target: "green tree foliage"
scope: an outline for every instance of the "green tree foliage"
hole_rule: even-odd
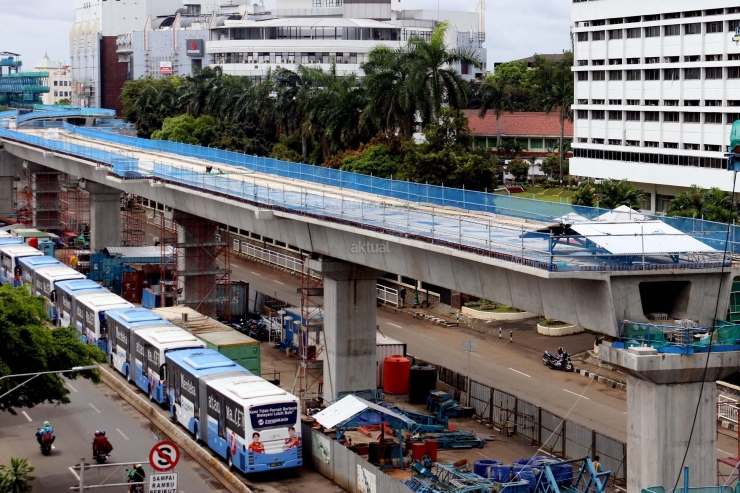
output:
[[[518,157],[508,162],[506,169],[508,173],[514,176],[514,181],[519,182],[525,182],[527,178],[529,171],[530,166],[528,162],[519,157]]]
[[[595,189],[590,183],[586,183],[575,190],[575,191],[571,197],[571,204],[576,205],[592,207],[594,206],[594,199]]]
[[[517,156],[523,152],[527,150],[525,142],[519,141],[515,138],[516,139],[505,139],[501,142],[501,146],[498,150],[498,154],[502,154],[507,157],[512,157]]]
[[[539,166],[541,171],[547,176],[557,179],[560,179],[560,162],[559,155],[555,153],[549,153]],[[562,164],[563,166],[563,175],[566,176],[569,174],[569,160],[565,159]]]
[[[33,490],[31,483],[36,479],[32,474],[35,470],[25,458],[17,458],[13,457],[9,466],[4,465],[0,465],[0,493],[29,493]]]
[[[608,209],[613,209],[625,205],[635,210],[639,210],[645,197],[645,192],[641,189],[635,189],[632,184],[624,180],[605,179],[600,183],[596,185],[595,190],[598,197],[598,207]]]
[[[360,157],[354,157],[350,156],[345,158],[341,167],[341,170],[376,176],[384,178],[389,178],[398,174],[398,168],[403,156],[393,153],[389,147],[381,144],[379,144],[368,147]]]
[[[0,287],[0,376],[70,369],[76,366],[85,366],[104,361],[106,356],[94,346],[82,343],[79,339],[76,330],[72,328],[48,328],[44,298],[29,295],[27,287],[14,288],[9,284]],[[0,410],[14,413],[13,408],[30,407],[46,402],[56,404],[65,404],[69,402],[68,392],[59,376],[50,374],[38,376],[22,387],[15,390],[0,401]],[[0,379],[0,394],[8,391],[25,381],[26,377]],[[80,375],[97,383],[100,377],[96,371],[85,371]],[[68,378],[76,378],[76,373],[67,373]]]
[[[60,106],[68,106],[72,104],[72,102],[70,99],[66,98],[62,98],[56,103],[55,104],[55,105]]]
[[[204,115],[197,118],[186,114],[168,118],[163,122],[162,129],[155,131],[152,135],[152,140],[166,140],[190,144],[208,146],[214,141],[218,133],[216,121],[213,117]]]
[[[715,188],[708,190],[702,189],[693,184],[689,189],[679,193],[670,203],[668,216],[675,216],[697,218],[711,221],[727,223],[737,219],[738,215],[738,210],[732,199],[731,194]]]

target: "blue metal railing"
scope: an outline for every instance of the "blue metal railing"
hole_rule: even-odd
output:
[[[19,110],[15,109],[17,110],[8,110],[0,112],[0,119],[14,117],[18,116],[19,112]]]
[[[41,119],[54,118],[94,117],[106,117],[115,116],[115,111],[111,110],[96,108],[70,108],[68,109],[56,107],[51,107],[49,108],[56,108],[52,110],[34,111],[18,116],[16,120],[19,126],[28,121]]]
[[[32,109],[39,111],[57,111],[62,110],[71,111],[81,115],[90,116],[106,115],[111,116],[116,116],[116,111],[111,109],[82,107],[70,105],[49,105],[35,104]]]

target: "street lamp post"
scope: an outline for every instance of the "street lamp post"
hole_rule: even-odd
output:
[[[98,365],[90,365],[86,366],[77,366],[67,370],[61,370],[30,373],[1,376],[0,379],[1,380],[8,378],[30,376],[27,380],[0,396],[0,400],[1,399],[19,388],[25,385],[32,380],[37,377],[41,375],[50,374],[55,374],[75,372],[86,370],[90,370],[98,368]]]

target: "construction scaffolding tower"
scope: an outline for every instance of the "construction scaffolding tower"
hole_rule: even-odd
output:
[[[166,307],[175,306],[177,302],[178,291],[177,286],[177,240],[178,236],[177,227],[173,220],[173,210],[154,210],[154,221],[155,225],[159,226],[159,236],[155,238],[155,245],[159,243],[161,252],[160,261],[160,282],[159,286],[160,290],[161,306]]]
[[[301,278],[301,311],[299,347],[298,349],[300,361],[297,369],[297,373],[292,392],[300,398],[304,413],[309,408],[319,407],[316,403],[320,401],[323,391],[323,361],[321,357],[324,352],[324,337],[323,333],[324,319],[324,311],[323,298],[324,294],[323,281],[323,276],[309,268],[308,261],[304,259]]]
[[[130,194],[125,194],[122,206],[122,246],[144,246],[146,242],[146,211],[144,207],[142,198],[136,195]]]
[[[90,193],[79,187],[79,180],[74,180],[67,174],[60,176],[60,222],[62,238],[65,244],[72,245],[81,248],[88,248],[90,217]]]
[[[171,278],[173,284],[163,286],[163,305],[165,301],[165,293],[174,291],[173,304],[187,306],[211,318],[221,318],[231,322],[231,290],[230,245],[218,223],[185,213],[169,213],[165,212],[162,235],[160,239],[162,247],[162,265],[166,262],[168,246],[173,246],[174,254],[168,256],[174,259],[176,267]],[[171,227],[176,230],[175,234],[167,230],[168,214],[172,214]]]
[[[56,233],[61,235],[62,231],[61,227],[60,208],[61,179],[63,173],[46,168],[37,170],[22,169],[20,187],[15,190],[21,193],[16,195],[16,203],[20,205],[18,212],[18,223],[29,225],[40,230]]]

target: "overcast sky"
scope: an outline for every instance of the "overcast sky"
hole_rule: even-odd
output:
[[[572,0],[487,0],[486,30],[489,68],[496,62],[526,57],[536,53],[557,53],[570,48],[569,25],[569,12]],[[54,60],[62,62],[69,60],[69,34],[74,18],[74,0],[0,0],[0,10],[3,22],[0,31],[0,52],[7,51],[21,54],[25,70],[31,70],[46,53]],[[478,0],[440,0],[440,9],[473,10]],[[436,8],[438,3],[434,0],[400,0],[404,8]],[[274,4],[274,0],[266,0],[266,5]],[[397,0],[393,0],[395,8],[398,4]]]

